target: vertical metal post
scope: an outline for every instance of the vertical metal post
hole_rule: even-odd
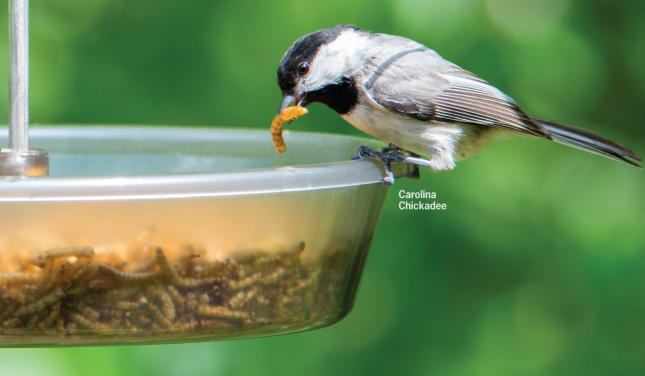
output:
[[[9,122],[10,148],[17,152],[24,152],[29,150],[28,143],[29,99],[29,10],[29,0],[9,0],[9,95]]]
[[[9,149],[0,149],[0,176],[40,176],[49,174],[49,157],[45,151],[34,149],[29,149],[28,137],[29,107],[29,0],[9,0],[9,127]]]

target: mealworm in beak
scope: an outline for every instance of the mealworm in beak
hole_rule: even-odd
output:
[[[271,124],[270,128],[274,147],[277,153],[284,153],[287,149],[286,145],[282,136],[282,129],[285,123],[289,121],[293,120],[309,112],[305,107],[297,106],[292,106],[284,109],[283,112],[275,116]]]

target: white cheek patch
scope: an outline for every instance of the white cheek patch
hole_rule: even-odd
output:
[[[302,84],[305,91],[313,91],[321,88],[331,83],[338,82],[343,76],[348,75],[360,68],[360,65],[363,60],[360,47],[365,45],[365,37],[353,30],[349,30],[342,33],[333,41],[321,47],[311,62],[311,69]]]

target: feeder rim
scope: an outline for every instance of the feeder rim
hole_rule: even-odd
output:
[[[383,164],[369,160],[349,160],[337,162],[220,172],[178,173],[143,175],[54,176],[32,177],[0,177],[0,202],[85,201],[128,200],[150,200],[273,194],[359,186],[382,183],[384,176]],[[72,126],[36,126],[29,130],[36,147],[38,138],[55,138],[69,143],[82,138],[119,139],[144,142],[152,137],[169,137],[176,142],[182,142],[181,137],[185,138],[187,143],[192,138],[206,143],[210,137],[221,140],[223,136],[233,138],[243,133],[263,139],[270,145],[270,132],[256,129],[205,127],[149,126],[76,125]],[[314,136],[332,141],[356,141],[374,144],[375,140],[364,139],[360,137],[296,131],[290,133],[295,136]],[[52,156],[57,152],[50,149]],[[82,137],[79,132],[82,128]]]

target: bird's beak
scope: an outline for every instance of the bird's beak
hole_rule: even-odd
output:
[[[299,96],[288,94],[283,97],[283,99],[280,108],[280,114],[292,103],[294,103],[299,106],[303,103],[305,96],[305,94],[297,95]]]

